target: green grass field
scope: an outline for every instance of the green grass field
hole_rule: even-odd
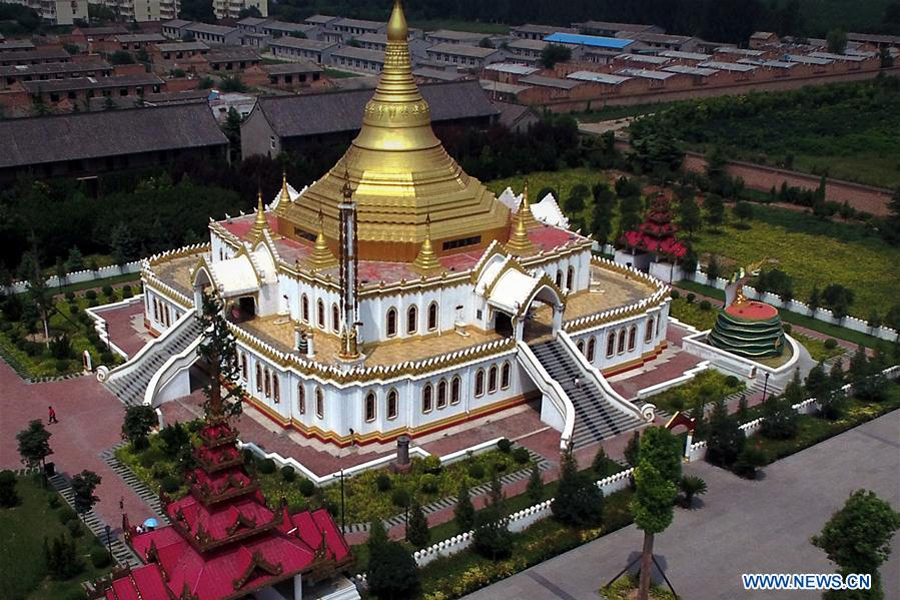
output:
[[[818,220],[806,214],[755,205],[752,226],[747,231],[725,226],[717,233],[705,230],[694,236],[693,247],[699,254],[712,253],[723,258],[732,269],[769,257],[778,260],[774,266],[788,273],[793,279],[794,297],[805,302],[814,286],[822,289],[833,282],[854,290],[855,300],[849,313],[866,320],[874,310],[882,316],[900,301],[900,281],[896,273],[896,265],[900,263],[900,248],[887,245],[874,233],[859,225],[850,225]]]
[[[80,582],[96,578],[104,574],[108,569],[99,570],[93,567],[88,556],[91,550],[102,547],[100,542],[82,526],[83,534],[76,538],[78,554],[82,557],[86,569],[80,574],[66,581],[58,581],[48,578],[43,559],[43,545],[45,537],[55,537],[68,529],[60,522],[59,509],[52,509],[48,503],[48,497],[57,493],[51,489],[45,490],[30,477],[18,479],[16,490],[22,501],[18,506],[10,509],[0,509],[0,595],[6,600],[68,600],[80,586]],[[67,504],[59,497],[60,506],[68,508]]]
[[[515,193],[521,193],[527,180],[530,193],[530,200],[535,202],[540,201],[536,196],[543,187],[550,187],[557,190],[561,190],[562,197],[566,197],[575,185],[584,184],[589,188],[596,183],[608,180],[603,172],[584,167],[554,171],[548,171],[534,172],[522,175],[485,182],[489,190],[498,195],[503,192],[506,187],[511,187]]]

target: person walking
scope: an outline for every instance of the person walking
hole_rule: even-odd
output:
[[[48,406],[48,424],[58,423],[57,416],[56,418],[56,413],[52,406]]]

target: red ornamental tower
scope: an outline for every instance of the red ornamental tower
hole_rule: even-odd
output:
[[[212,417],[199,433],[202,442],[195,450],[196,467],[187,475],[191,490],[187,496],[167,504],[165,510],[172,525],[140,533],[124,519],[126,538],[145,565],[116,575],[106,583],[105,598],[111,600],[231,600],[241,598],[293,578],[295,597],[302,592],[301,582],[314,582],[328,578],[348,568],[353,559],[348,545],[328,512],[323,509],[290,514],[285,503],[277,510],[269,509],[257,481],[244,469],[242,455],[236,446],[237,432],[225,419]]]
[[[645,220],[637,230],[628,231],[623,235],[622,240],[627,246],[633,249],[643,250],[675,259],[681,259],[688,251],[688,247],[676,238],[677,228],[673,221],[669,199],[660,193],[651,203]]]

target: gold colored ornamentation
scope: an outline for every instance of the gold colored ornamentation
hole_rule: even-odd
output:
[[[513,232],[505,246],[507,251],[511,254],[518,256],[525,256],[535,253],[535,248],[528,236],[526,221],[526,212],[530,215],[530,209],[527,205],[527,195],[525,195],[516,214]]]
[[[523,199],[519,208],[519,212],[524,212],[524,220],[526,229],[530,230],[538,227],[539,225],[534,217],[530,206],[528,182],[526,179],[524,186]]]
[[[324,233],[323,218],[320,211],[318,233],[312,253],[307,260],[307,265],[312,269],[319,270],[332,268],[338,266],[338,261],[327,245]]]
[[[432,246],[430,231],[431,227],[430,215],[426,217],[426,235],[418,255],[413,264],[413,269],[424,277],[434,274],[442,269],[442,267]]]
[[[254,223],[248,235],[248,241],[255,245],[259,240],[263,238],[265,231],[269,230],[269,225],[265,214],[265,210],[261,190],[258,193],[258,203]]]

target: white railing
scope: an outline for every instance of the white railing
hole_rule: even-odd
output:
[[[559,331],[558,339],[564,349],[585,375],[603,394],[609,405],[623,413],[642,421],[651,422],[655,419],[655,405],[648,403],[639,408],[616,392],[598,369],[586,360],[585,356],[577,347],[567,332]]]
[[[187,328],[196,317],[195,312],[189,310],[182,315],[173,325],[160,336],[144,345],[137,354],[125,363],[110,370],[104,366],[97,369],[97,379],[102,382],[114,379],[118,380],[131,374],[156,352],[167,347],[174,340]]]
[[[643,388],[637,391],[636,398],[641,399],[656,395],[666,390],[683,384],[693,379],[700,373],[709,369],[710,365],[710,361],[702,361],[692,368],[687,370],[680,376],[673,379]]]
[[[100,315],[104,312],[139,302],[143,302],[143,294],[138,295],[118,302],[100,306],[86,308],[85,312],[93,319],[95,323],[94,327],[101,341],[107,345],[111,350],[126,360],[128,360],[128,354],[110,339],[107,329],[106,320]]]
[[[560,449],[564,450],[568,448],[572,439],[574,428],[575,409],[573,403],[561,386],[550,376],[528,345],[522,341],[517,341],[518,350],[517,357],[521,364],[545,398],[549,399],[561,418],[562,423],[560,445]]]
[[[105,279],[118,276],[140,272],[142,261],[136,260],[122,265],[113,265],[99,268],[95,271],[88,269],[67,273],[61,282],[56,275],[51,276],[46,279],[46,285],[51,289],[63,286]],[[3,289],[8,293],[19,294],[28,291],[28,281],[17,281]]]
[[[171,356],[153,376],[148,384],[144,396],[143,405],[154,407],[158,405],[156,400],[161,393],[174,378],[195,364],[199,357],[198,349],[204,340],[201,334],[181,352]],[[173,396],[169,394],[169,399],[191,394],[188,388],[185,393],[180,393]]]

